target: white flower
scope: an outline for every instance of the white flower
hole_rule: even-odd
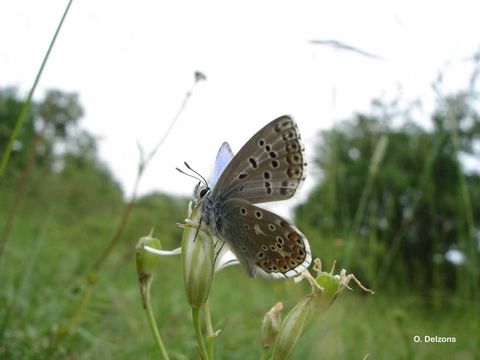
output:
[[[192,205],[190,202],[189,206],[188,217],[185,221],[185,224],[177,224],[186,230],[193,230],[193,232],[189,235],[195,237],[201,236],[206,236],[212,238],[214,246],[214,272],[217,272],[229,266],[238,264],[240,263],[233,252],[231,251],[226,242],[216,236],[212,236],[206,231],[199,229],[198,219],[194,220],[192,216],[196,209],[192,211]],[[160,250],[146,245],[142,247],[150,253],[162,256],[167,256],[180,255],[182,251],[181,246],[173,250]],[[190,240],[195,241],[194,237]]]

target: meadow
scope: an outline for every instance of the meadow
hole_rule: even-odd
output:
[[[121,242],[98,274],[98,281],[72,332],[53,345],[52,341],[58,328],[64,325],[84,285],[82,277],[90,267],[92,259],[100,252],[114,224],[111,215],[98,216],[93,210],[89,216],[67,223],[58,223],[42,209],[26,201],[9,243],[1,268],[1,357],[7,359],[69,358],[74,359],[144,359],[157,358],[158,354],[142,308],[135,268],[134,247],[138,234],[144,234],[151,224],[144,219],[148,213],[167,249],[179,245],[181,232],[175,225],[184,210],[185,202],[178,205],[174,213],[157,214],[155,209],[138,207],[133,211],[131,221]],[[478,318],[467,301],[457,296],[450,296],[449,300],[436,309],[425,305],[422,296],[399,289],[387,292],[375,287],[376,295],[363,294],[358,288],[351,292],[344,293],[325,314],[314,319],[294,353],[294,359],[359,359],[368,354],[375,359],[471,359],[478,355]],[[210,299],[214,328],[222,330],[216,341],[216,357],[222,359],[255,359],[261,356],[260,329],[263,316],[273,304],[281,300],[287,309],[302,297],[308,286],[287,281],[275,281],[248,278],[242,268],[235,266],[226,269],[216,275]],[[156,270],[152,293],[152,303],[161,333],[172,359],[196,359],[195,340],[184,289],[179,257],[164,257]],[[456,343],[414,343],[413,336],[455,336]],[[161,235],[173,233],[170,238]]]

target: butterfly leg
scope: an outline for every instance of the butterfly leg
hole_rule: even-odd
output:
[[[181,228],[186,229],[196,229],[196,231],[195,236],[193,241],[195,241],[197,237],[200,230],[201,230],[203,218],[201,216],[199,222],[191,220],[192,219],[186,219],[184,224],[178,223],[176,225]]]

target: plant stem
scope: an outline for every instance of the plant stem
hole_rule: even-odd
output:
[[[80,300],[72,309],[70,313],[69,319],[65,328],[54,337],[54,341],[57,342],[64,336],[69,333],[74,326],[84,306],[88,301],[98,276],[99,271],[112,250],[120,240],[121,236],[136,202],[138,192],[138,188],[143,174],[147,167],[159,148],[164,142],[175,124],[184,110],[195,86],[198,81],[196,79],[191,88],[187,93],[177,113],[171,122],[167,130],[155,147],[148,155],[146,159],[141,159],[138,168],[134,186],[130,199],[125,206],[115,229],[108,242],[94,262],[90,270],[85,277],[85,286],[80,296]]]
[[[157,345],[160,352],[161,358],[164,360],[169,360],[169,357],[157,327],[150,300],[150,289],[152,281],[152,278],[149,278],[145,283],[140,286],[144,287],[142,294],[144,298],[144,306],[149,324],[150,328],[155,339]]]
[[[200,310],[200,308],[196,307],[192,307],[192,319],[194,327],[197,340],[197,344],[200,355],[203,360],[209,360],[209,358],[203,337],[199,316]]]
[[[459,190],[462,200],[463,209],[465,216],[465,224],[467,232],[466,240],[464,245],[467,253],[471,260],[470,273],[472,274],[471,279],[469,293],[472,299],[472,305],[474,303],[473,312],[477,313],[476,309],[480,295],[477,279],[480,272],[478,265],[478,261],[477,242],[475,238],[475,225],[472,204],[465,174],[462,170],[462,165],[459,158],[459,155],[461,151],[460,138],[458,131],[458,124],[454,114],[451,113],[450,107],[448,107],[449,110],[447,119],[449,124],[449,128],[455,153],[457,164],[457,168],[459,180]]]
[[[204,306],[204,310],[206,326],[207,334],[207,348],[208,354],[211,360],[215,359],[214,358],[214,340],[216,335],[215,334],[213,327],[209,305],[209,303],[208,298]]]

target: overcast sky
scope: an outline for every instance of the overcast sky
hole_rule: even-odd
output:
[[[448,66],[446,90],[464,87],[471,69],[466,62],[480,46],[480,3],[474,1],[153,1],[109,1],[77,0],[73,4],[35,95],[40,98],[49,87],[78,93],[86,114],[80,123],[100,139],[100,156],[109,166],[128,194],[133,185],[138,159],[137,141],[148,151],[160,139],[192,84],[194,71],[202,71],[208,78],[196,87],[184,112],[142,180],[140,193],[156,190],[189,195],[193,186],[192,180],[176,172],[175,168],[186,160],[201,173],[208,174],[219,146],[224,140],[229,141],[234,153],[264,124],[282,114],[292,114],[296,119],[306,146],[307,159],[312,157],[315,133],[356,112],[369,109],[370,100],[378,96],[389,101],[400,94],[405,101],[422,98],[425,119],[435,103],[431,85],[439,70]],[[0,4],[0,86],[16,85],[23,92],[28,92],[67,1],[3,0]],[[379,56],[380,60],[325,46],[310,44],[311,40],[336,40]],[[304,195],[313,184],[307,180]]]

